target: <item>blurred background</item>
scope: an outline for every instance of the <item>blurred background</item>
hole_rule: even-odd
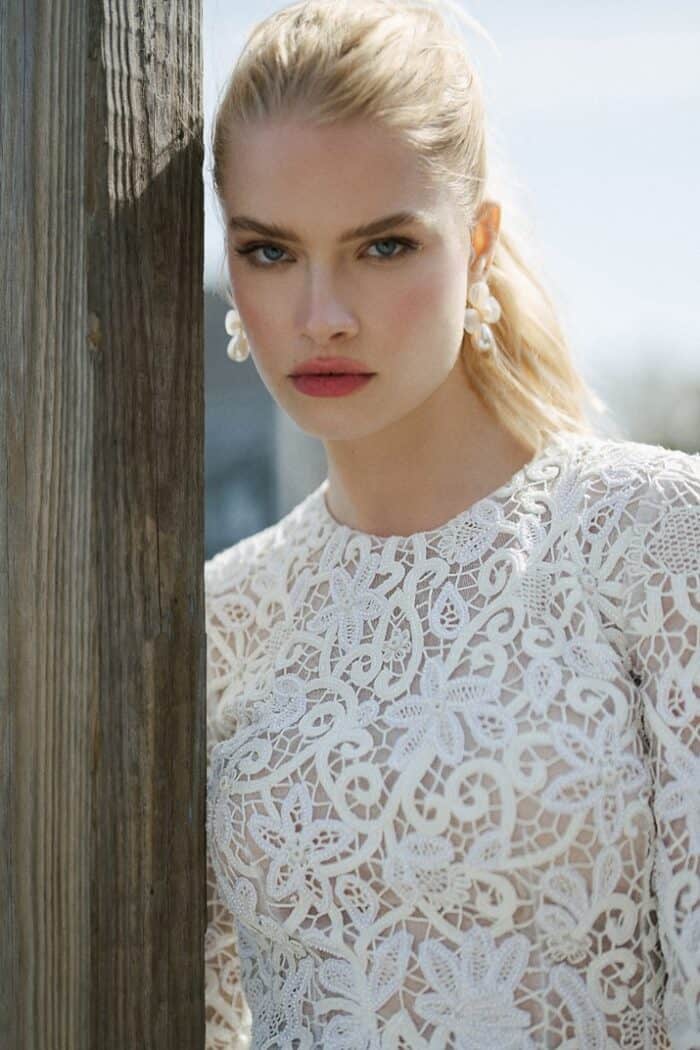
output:
[[[556,299],[579,371],[605,401],[624,437],[692,452],[700,451],[700,313],[697,306],[700,277],[700,200],[697,172],[700,168],[700,3],[684,0],[666,8],[650,0],[589,0],[584,4],[476,0],[462,5],[489,32],[499,51],[466,29],[469,49],[482,80],[490,130],[516,182],[518,195],[532,224],[545,282]],[[214,203],[209,146],[214,111],[230,70],[252,25],[285,4],[258,0],[204,0],[205,238],[206,557],[275,522],[326,477],[323,446],[282,414],[258,377],[252,359],[234,365],[227,356],[225,235]]]

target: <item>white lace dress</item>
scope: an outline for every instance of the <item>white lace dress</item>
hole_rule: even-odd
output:
[[[206,943],[207,1049],[480,1050],[700,1048],[700,456],[604,437],[559,437],[501,487],[440,527],[406,537],[376,537],[337,523],[326,505],[327,479],[277,524],[220,552],[205,565],[207,619],[209,922]]]

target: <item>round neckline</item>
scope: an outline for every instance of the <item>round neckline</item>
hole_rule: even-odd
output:
[[[329,486],[329,480],[327,476],[312,494],[323,522],[334,530],[342,530],[349,536],[355,536],[380,543],[395,542],[409,542],[434,536],[458,525],[473,515],[476,509],[490,502],[503,502],[524,479],[526,474],[535,464],[544,459],[563,443],[565,439],[574,440],[578,435],[568,432],[556,434],[548,440],[542,449],[536,453],[501,485],[496,489],[475,501],[443,523],[429,529],[406,534],[378,535],[356,528],[340,521],[333,515],[328,506],[326,496]]]

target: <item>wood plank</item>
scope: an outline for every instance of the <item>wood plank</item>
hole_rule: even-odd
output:
[[[0,747],[0,1045],[21,1050],[100,1050],[200,1048],[204,1045],[203,979],[205,808],[203,557],[203,222],[200,4],[116,3],[111,0],[8,0],[0,6],[1,279],[0,374]]]

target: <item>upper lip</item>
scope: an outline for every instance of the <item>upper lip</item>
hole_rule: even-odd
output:
[[[291,376],[306,374],[326,374],[330,373],[345,374],[372,374],[368,369],[356,361],[343,357],[332,357],[328,358],[313,358],[296,367]]]

